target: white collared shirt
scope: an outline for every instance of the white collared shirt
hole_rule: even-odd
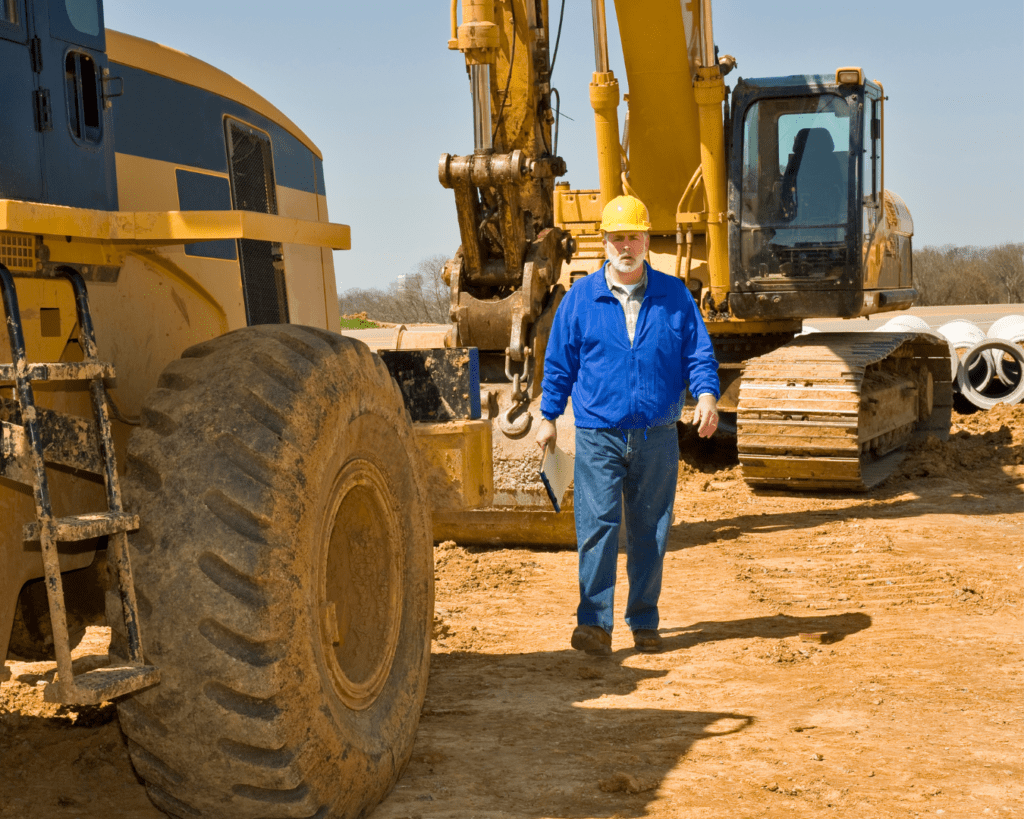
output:
[[[629,340],[632,347],[634,339],[637,320],[641,304],[646,290],[647,282],[646,264],[641,278],[635,286],[629,289],[613,279],[613,270],[609,264],[605,269],[605,278],[609,289],[623,307]]]

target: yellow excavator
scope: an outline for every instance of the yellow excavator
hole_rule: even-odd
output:
[[[466,451],[492,450],[491,459],[463,456],[465,486],[493,487],[493,495],[464,493],[460,503],[435,511],[435,538],[572,542],[571,515],[553,513],[536,473],[530,422],[538,414],[545,345],[552,317],[566,289],[603,263],[599,222],[603,205],[623,192],[645,201],[653,223],[649,263],[682,279],[700,308],[719,358],[723,410],[734,424],[743,477],[752,485],[799,489],[865,490],[892,474],[909,440],[920,433],[948,435],[952,395],[948,347],[928,334],[801,333],[805,318],[849,318],[908,308],[916,298],[911,272],[912,219],[901,198],[884,187],[884,89],[857,67],[841,67],[833,73],[725,81],[737,60],[719,53],[713,38],[710,0],[618,0],[615,5],[629,88],[620,132],[620,86],[609,64],[605,0],[592,1],[596,65],[589,87],[596,131],[598,188],[577,190],[558,180],[567,170],[557,151],[558,92],[552,83],[553,46],[563,33],[552,29],[548,0],[452,0],[450,49],[463,52],[473,98],[474,152],[440,157],[439,178],[454,193],[462,244],[444,272],[451,291],[449,346],[478,348],[484,432],[466,420]],[[571,409],[559,422],[559,444],[572,441]]]

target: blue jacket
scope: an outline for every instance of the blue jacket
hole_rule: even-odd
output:
[[[623,308],[607,286],[604,267],[573,284],[556,311],[545,355],[541,415],[552,421],[563,413],[571,393],[576,427],[638,429],[673,423],[680,418],[687,386],[694,397],[706,393],[721,396],[712,344],[694,300],[682,281],[655,270],[645,263],[648,282],[638,315],[633,346],[629,341]]]

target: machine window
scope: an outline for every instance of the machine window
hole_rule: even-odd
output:
[[[862,219],[865,248],[865,254],[877,226],[879,215],[881,176],[881,132],[879,116],[879,101],[866,97],[864,101],[861,158],[861,171],[863,214]]]
[[[845,257],[845,240],[848,221],[851,109],[843,97],[827,94],[818,96],[758,100],[745,112],[741,194],[741,255],[744,266],[751,264],[768,276],[779,272],[796,276],[801,269],[824,271]]]
[[[69,20],[76,30],[84,34],[95,36],[100,33],[100,18],[97,0],[65,0],[65,6]]]
[[[90,143],[99,143],[102,139],[100,91],[98,77],[94,60],[88,55],[80,52],[70,51],[65,58],[65,79],[67,107],[70,130],[75,138]]]

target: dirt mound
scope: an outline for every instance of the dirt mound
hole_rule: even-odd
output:
[[[941,477],[965,477],[967,471],[974,471],[987,467],[1012,467],[1024,464],[1024,405],[1009,406],[1000,404],[988,411],[965,415],[954,412],[949,440],[942,442],[933,435],[911,445],[907,456],[898,472],[889,482],[910,478]]]

